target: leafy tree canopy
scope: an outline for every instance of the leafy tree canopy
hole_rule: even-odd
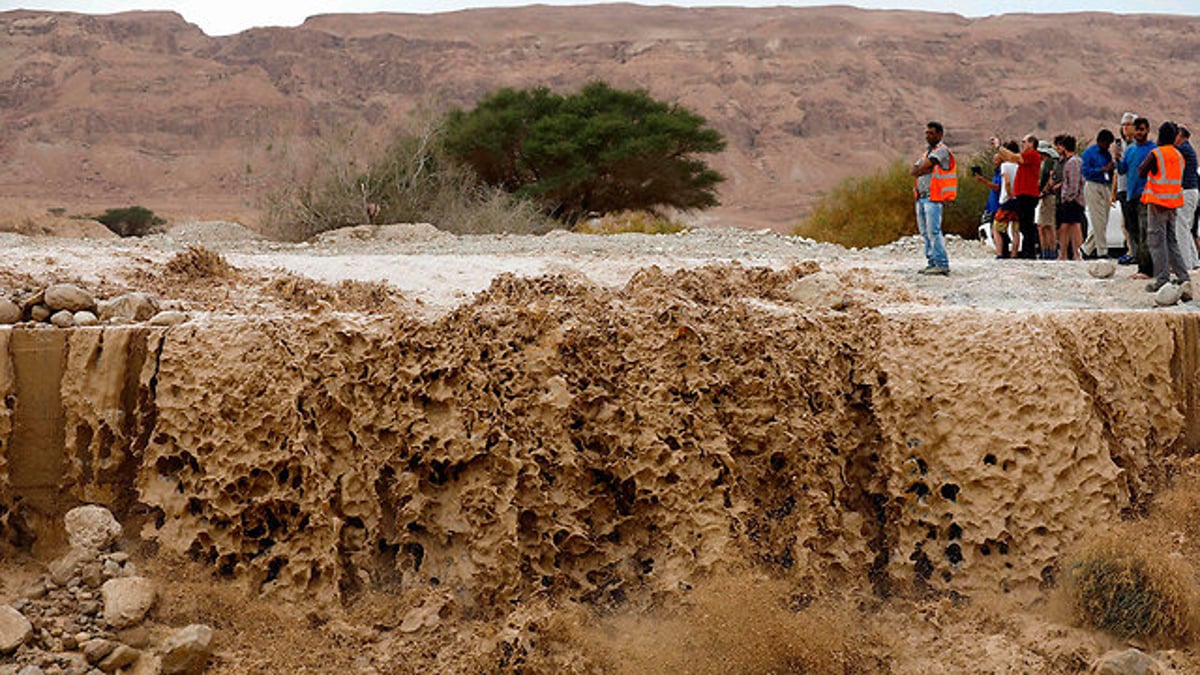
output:
[[[644,91],[619,91],[602,82],[592,82],[577,94],[562,96],[542,87],[529,90],[503,89],[488,96],[471,111],[454,110],[448,115],[445,140],[448,153],[471,167],[485,183],[536,201],[549,215],[572,224],[594,212],[601,214],[624,210],[651,210],[666,206],[690,211],[718,205],[715,188],[725,178],[695,156],[722,151],[726,145],[720,132],[707,127],[705,119],[678,106],[654,100]]]

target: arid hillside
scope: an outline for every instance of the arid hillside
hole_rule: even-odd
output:
[[[381,14],[316,16],[298,28],[253,29],[230,37],[210,37],[172,12],[102,16],[24,11],[0,12],[0,197],[91,212],[136,202],[175,216],[251,213],[284,149],[298,147],[320,131],[351,126],[385,130],[415,110],[468,106],[495,87],[544,85],[568,91],[593,78],[639,88],[697,111],[728,137],[729,148],[712,162],[730,178],[722,190],[721,220],[748,226],[786,227],[801,217],[817,195],[845,177],[920,151],[923,122],[934,117],[946,122],[950,144],[970,151],[994,133],[1092,133],[1127,109],[1188,122],[1200,119],[1198,18],[1083,14],[966,19],[955,15],[844,8],[691,9],[607,6],[475,10],[436,15]]]

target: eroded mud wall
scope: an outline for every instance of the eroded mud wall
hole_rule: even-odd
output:
[[[959,311],[885,316],[864,307],[817,313],[790,303],[785,286],[802,273],[722,267],[670,274],[647,269],[621,290],[603,290],[561,278],[501,279],[470,304],[431,324],[407,318],[354,319],[326,314],[299,320],[229,320],[161,329],[74,330],[65,348],[62,493],[68,499],[110,502],[143,524],[142,536],[269,590],[331,599],[371,583],[402,589],[437,589],[471,612],[540,593],[617,604],[628,596],[675,592],[718,565],[750,562],[814,587],[832,582],[871,583],[881,592],[1035,588],[1054,579],[1056,557],[1086,528],[1138,508],[1160,484],[1169,453],[1194,451],[1197,380],[1195,317],[1163,313],[1069,313],[1032,317]],[[22,451],[1,425],[0,470]]]

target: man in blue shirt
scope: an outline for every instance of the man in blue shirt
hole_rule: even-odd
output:
[[[1115,164],[1109,149],[1114,141],[1114,135],[1109,129],[1103,129],[1097,134],[1096,142],[1088,147],[1082,154],[1082,172],[1085,182],[1084,195],[1087,209],[1090,213],[1090,221],[1088,225],[1088,233],[1081,250],[1086,257],[1106,257],[1108,253],[1107,228],[1111,202],[1111,190],[1112,174]]]
[[[1117,165],[1118,170],[1126,177],[1127,188],[1125,201],[1122,206],[1126,227],[1130,237],[1128,263],[1137,262],[1138,270],[1134,277],[1148,279],[1153,275],[1153,265],[1149,250],[1145,243],[1148,218],[1147,209],[1141,202],[1142,193],[1145,187],[1146,177],[1139,177],[1138,169],[1143,161],[1157,146],[1154,141],[1149,140],[1149,120],[1144,117],[1138,117],[1134,122],[1134,143],[1127,147]]]
[[[1184,205],[1176,210],[1175,230],[1184,263],[1188,269],[1195,269],[1200,262],[1191,228],[1200,192],[1200,177],[1197,173],[1197,155],[1190,141],[1190,130],[1180,125],[1174,146],[1182,155],[1184,162],[1182,182]]]

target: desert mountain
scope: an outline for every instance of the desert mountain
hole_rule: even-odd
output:
[[[784,228],[800,218],[818,194],[846,176],[871,171],[921,151],[924,121],[940,118],[947,126],[949,142],[965,156],[992,135],[1072,133],[1091,136],[1126,110],[1200,125],[1199,18],[1106,14],[1014,15],[969,20],[958,15],[846,8],[692,9],[614,5],[474,10],[432,15],[394,14],[317,16],[296,28],[260,28],[225,37],[211,37],[173,13],[142,12],[100,16],[18,10],[0,14],[0,197],[94,211],[136,203],[173,214],[208,215],[250,211],[266,186],[263,169],[289,147],[337,127],[386,130],[416,110],[468,106],[495,88],[543,85],[569,91],[594,78],[647,92],[701,113],[728,138],[728,150],[711,162],[728,177],[718,214],[729,223]]]

